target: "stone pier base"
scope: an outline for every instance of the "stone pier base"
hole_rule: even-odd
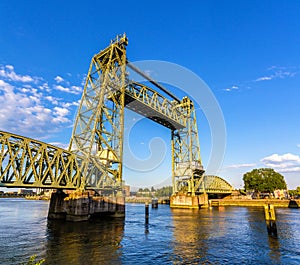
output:
[[[208,206],[208,196],[207,194],[195,195],[193,196],[189,195],[184,194],[180,195],[172,195],[170,198],[170,207],[173,208],[185,208],[192,209],[207,208]]]
[[[104,216],[121,217],[125,217],[125,200],[124,196],[94,196],[87,192],[80,192],[76,191],[72,193],[68,194],[61,191],[56,191],[58,192],[53,193],[51,197],[48,214],[48,219],[61,219],[74,222],[79,221],[86,221],[92,218],[100,218]]]

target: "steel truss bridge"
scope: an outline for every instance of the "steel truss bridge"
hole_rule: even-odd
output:
[[[0,186],[7,187],[19,187],[32,188],[97,190],[101,193],[114,194],[122,189],[123,142],[124,128],[124,109],[128,108],[170,129],[171,133],[172,163],[172,175],[173,193],[183,192],[192,195],[206,193],[230,194],[233,188],[225,180],[218,177],[205,175],[201,160],[196,118],[194,105],[191,99],[185,97],[181,100],[168,91],[160,84],[150,78],[128,61],[126,55],[127,38],[125,34],[114,39],[107,48],[101,51],[92,58],[71,138],[68,150],[12,133],[0,131]],[[155,89],[128,79],[127,67],[141,75],[154,85]]]

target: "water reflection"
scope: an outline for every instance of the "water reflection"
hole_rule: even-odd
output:
[[[280,264],[281,257],[280,250],[280,244],[278,238],[275,238],[271,236],[268,237],[269,249],[270,249],[269,254],[270,258],[274,263],[275,264]]]
[[[103,219],[96,222],[82,222],[76,223],[53,220],[48,221],[47,230],[47,237],[46,256],[47,264],[70,264],[74,265],[89,264],[100,264],[104,263],[109,264],[120,264],[120,255],[121,257],[120,243],[124,234],[124,219]]]
[[[174,225],[173,234],[174,239],[173,246],[173,264],[197,264],[205,262],[205,257],[207,256],[208,246],[206,243],[210,236],[210,232],[215,223],[212,218],[211,214],[199,215],[199,210],[176,209],[172,209],[173,221],[173,227]],[[200,229],[205,226],[205,229]]]

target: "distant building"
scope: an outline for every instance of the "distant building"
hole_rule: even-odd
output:
[[[17,193],[19,195],[28,195],[35,194],[35,192],[33,190],[29,189],[19,189]]]
[[[125,197],[129,197],[130,195],[130,186],[128,185],[123,185],[123,192],[125,196]]]
[[[288,191],[286,190],[274,190],[274,197],[278,199],[287,199],[288,197]]]

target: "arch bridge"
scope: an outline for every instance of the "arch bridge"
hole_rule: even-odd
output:
[[[225,180],[215,176],[205,176],[202,164],[195,110],[192,100],[186,96],[180,100],[160,84],[141,71],[128,61],[126,54],[127,38],[125,34],[111,41],[110,45],[92,58],[70,141],[68,150],[12,133],[0,131],[0,186],[11,187],[86,190],[96,190],[101,194],[119,194],[122,189],[123,144],[124,126],[124,109],[128,108],[170,129],[172,156],[172,182],[174,195],[181,193],[193,196],[205,193],[231,194],[232,188]],[[129,68],[144,77],[153,87],[129,79],[128,72]]]

